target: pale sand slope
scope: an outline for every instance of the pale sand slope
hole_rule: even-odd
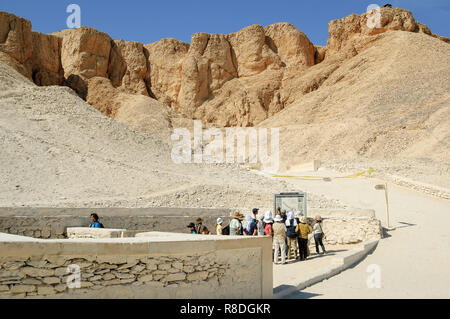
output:
[[[298,293],[293,294],[288,298],[308,298],[312,297],[323,298],[450,298],[450,244],[448,226],[450,222],[450,201],[427,196],[407,189],[389,184],[390,217],[391,225],[399,227],[395,230],[387,233],[389,237],[381,240],[376,250],[363,261],[353,268],[347,270],[339,275],[305,289]],[[357,206],[375,210],[378,217],[385,226],[385,205],[384,192],[374,190],[374,185],[383,182],[377,179],[367,178],[336,180],[331,182],[294,180],[297,187],[319,194],[330,197],[338,196],[343,203],[350,206]],[[379,265],[381,270],[381,289],[368,289],[366,282],[369,275],[367,267],[373,264]]]
[[[398,31],[391,31],[376,36],[366,49],[343,63],[329,76],[317,90],[304,96],[300,101],[293,104],[260,124],[260,127],[281,127],[280,134],[281,154],[285,168],[308,160],[317,159],[325,161],[336,160],[343,162],[398,159],[410,163],[413,169],[417,158],[428,161],[428,165],[435,166],[435,175],[442,175],[442,164],[447,172],[450,159],[450,45],[437,39],[421,34]],[[334,62],[327,60],[310,68],[309,72],[323,73],[320,69],[330,68]],[[448,178],[446,183],[440,183],[450,185]]]
[[[187,207],[221,207],[250,209],[254,207],[271,208],[274,192],[294,190],[287,183],[271,181],[232,165],[175,165],[170,158],[171,149],[166,142],[126,126],[103,115],[81,99],[69,89],[64,87],[38,87],[4,64],[0,62],[0,138],[2,150],[0,156],[0,206],[103,207],[146,207],[150,206]],[[339,203],[311,195],[309,204],[313,207],[338,207]]]

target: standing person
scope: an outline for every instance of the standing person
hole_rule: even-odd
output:
[[[258,234],[259,236],[263,236],[265,235],[264,232],[264,215],[261,215],[259,219],[258,226]]]
[[[240,236],[244,235],[243,232],[243,222],[245,218],[243,214],[239,213],[239,219],[238,217],[239,225],[239,231],[238,235],[242,235]]]
[[[287,219],[285,223],[287,231],[286,230],[287,242],[288,250],[287,255],[287,259],[290,260],[292,250],[294,251],[294,255],[295,259],[298,259],[298,235],[296,231],[296,226],[298,225],[297,221],[294,217],[294,212],[290,211],[287,215]]]
[[[200,232],[201,235],[212,235],[212,234],[208,229],[206,226],[202,226]]]
[[[96,213],[92,213],[90,216],[91,223],[89,227],[90,228],[104,228],[103,224],[99,222],[99,217]]]
[[[258,235],[258,231],[256,221],[251,215],[247,215],[243,226],[243,235],[246,236],[256,236]]]
[[[264,235],[267,236],[272,236],[273,238],[273,231],[272,227],[273,223],[272,213],[271,211],[267,211],[264,216],[264,221],[263,219],[264,227]]]
[[[196,224],[195,227],[196,233],[199,234],[201,233],[203,220],[202,218],[197,218],[195,224]]]
[[[241,224],[239,218],[240,220],[240,214],[239,212],[235,212],[231,217],[232,219],[229,226],[230,230],[230,235],[233,236],[239,235],[241,231]]]
[[[223,235],[223,229],[222,225],[223,223],[223,219],[219,217],[218,219],[217,217],[216,230],[216,234],[220,236]]]
[[[258,208],[254,208],[252,211],[253,217],[256,221],[257,220],[257,216],[259,212],[259,209]]]
[[[281,213],[281,217],[283,218],[283,222],[286,222],[287,217],[287,213],[286,210],[283,210]]]
[[[281,215],[281,207],[278,206],[276,210],[275,215]]]
[[[190,235],[191,234],[197,234],[196,230],[195,229],[196,225],[195,224],[191,222],[187,227],[188,228],[189,228]]]
[[[277,215],[274,220],[275,222],[273,225],[273,230],[274,238],[273,236],[274,248],[274,263],[277,264],[278,262],[278,255],[280,252],[281,256],[281,263],[284,264],[286,263],[285,247],[286,245],[286,228],[282,218],[281,215]]]
[[[296,232],[298,233],[298,240],[300,255],[300,260],[302,261],[307,259],[308,255],[308,235],[313,232],[313,230],[311,226],[307,224],[307,218],[304,216],[300,218],[300,224],[298,224],[296,228]]]
[[[318,215],[318,216],[315,217],[314,233],[314,237],[316,249],[317,254],[320,254],[319,250],[319,246],[321,246],[323,253],[326,253],[325,246],[324,248],[323,240],[325,237],[325,235],[323,231],[321,223],[322,223],[322,217]]]

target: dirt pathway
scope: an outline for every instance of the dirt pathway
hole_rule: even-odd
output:
[[[353,268],[347,270],[343,273],[290,296],[292,298],[308,298],[312,297],[325,298],[450,298],[450,292],[450,201],[434,198],[408,189],[393,185],[389,185],[390,215],[391,224],[397,228],[387,233],[388,237],[381,240],[375,252]],[[313,192],[337,199],[349,206],[374,209],[378,218],[385,224],[385,210],[384,191],[375,191],[373,186],[383,181],[370,178],[359,178],[355,179],[336,179],[331,182],[315,181],[307,181],[295,179],[286,179],[300,190]],[[381,288],[368,288],[367,281],[371,273],[367,272],[370,265],[379,265]]]

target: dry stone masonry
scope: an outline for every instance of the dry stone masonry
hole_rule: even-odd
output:
[[[0,298],[40,298],[44,297],[61,298],[222,298],[230,297],[247,298],[271,297],[272,290],[271,238],[221,238],[217,236],[198,236],[162,233],[147,233],[135,238],[119,239],[39,240],[0,233]]]

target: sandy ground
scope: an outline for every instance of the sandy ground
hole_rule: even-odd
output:
[[[397,228],[387,232],[387,237],[381,240],[374,253],[359,264],[337,276],[310,287],[298,293],[292,294],[289,298],[450,298],[450,244],[448,228],[450,221],[450,201],[428,196],[424,194],[394,185],[389,185],[390,217],[391,225]],[[385,224],[385,206],[384,191],[374,191],[374,186],[383,181],[373,178],[349,179],[335,180],[331,182],[290,180],[300,188],[334,198],[339,198],[345,205],[374,209],[378,218]],[[367,272],[368,266],[374,264],[379,265],[381,272],[381,288],[368,288],[367,281],[370,274]],[[334,174],[330,171],[328,175]]]

